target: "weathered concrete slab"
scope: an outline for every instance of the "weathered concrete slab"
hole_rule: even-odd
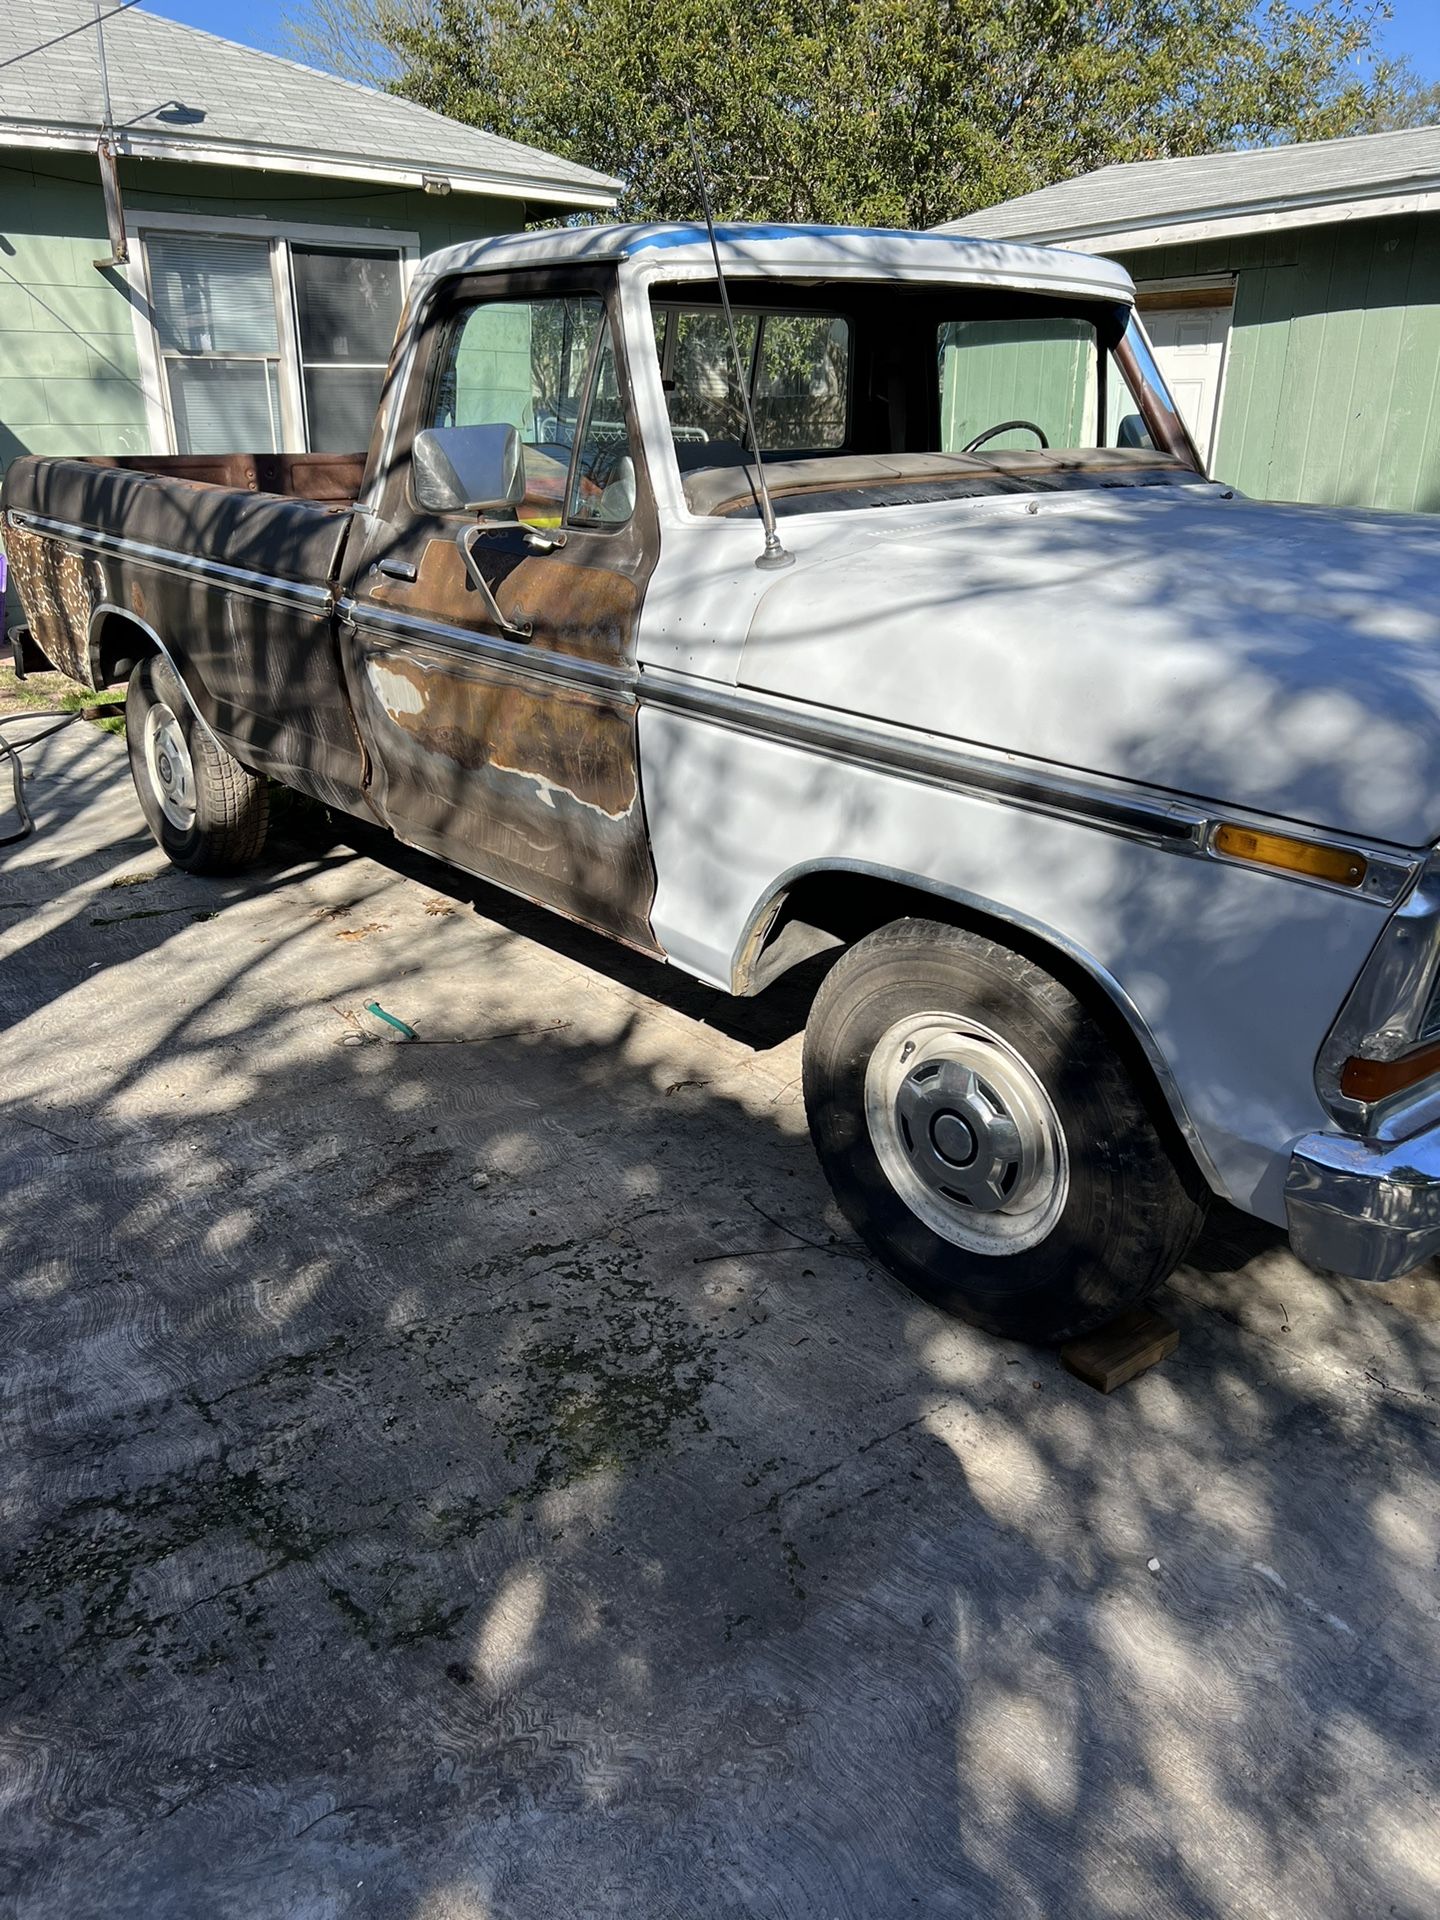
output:
[[[170,873],[143,834],[118,742],[74,729],[36,753],[38,835],[0,868],[0,1267],[6,1307],[0,1369],[1,1911],[31,1920],[358,1915],[440,1920],[979,1917],[1432,1915],[1440,1906],[1436,1760],[1439,1284],[1432,1273],[1379,1292],[1321,1282],[1244,1223],[1222,1224],[1159,1303],[1184,1334],[1167,1364],[1103,1400],[1046,1357],[988,1341],[914,1303],[857,1251],[814,1170],[798,1101],[800,993],[742,1008],[375,841],[362,851],[306,824],[259,875],[213,884]],[[439,1045],[346,1043],[373,997]]]

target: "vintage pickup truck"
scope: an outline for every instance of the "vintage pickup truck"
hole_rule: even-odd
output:
[[[149,460],[18,459],[6,478],[4,537],[34,639],[63,670],[96,687],[124,683],[131,766],[146,818],[170,859],[200,873],[239,868],[261,855],[273,778],[740,995],[833,949],[805,1034],[804,1087],[813,1138],[840,1205],[883,1262],[929,1298],[998,1333],[1058,1340],[1146,1296],[1185,1255],[1212,1193],[1279,1225],[1303,1259],[1341,1274],[1386,1280],[1440,1248],[1440,522],[1252,503],[1209,481],[1152,360],[1123,271],[1077,254],[922,234],[777,227],[721,229],[718,245],[741,353],[729,350],[716,261],[703,228],[660,226],[542,232],[463,245],[423,262],[403,316],[368,456],[201,455]],[[778,538],[762,546],[747,397],[773,497]]]

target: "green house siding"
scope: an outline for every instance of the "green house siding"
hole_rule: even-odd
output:
[[[97,270],[93,263],[109,254],[98,176],[91,161],[38,152],[0,163],[0,468],[25,451],[56,456],[152,452],[135,342],[129,285],[122,269]],[[418,234],[421,253],[462,240],[522,226],[523,205],[467,195],[431,196],[408,190],[373,190],[347,182],[315,183],[301,177],[197,166],[126,162],[121,173],[130,230],[143,229],[146,212],[184,213],[226,220],[259,217],[283,223]]]
[[[1212,472],[1255,497],[1406,510],[1440,511],[1440,213],[1296,230],[1269,236],[1158,249],[1120,257],[1137,282],[1234,272],[1235,302]]]
[[[1086,438],[1086,410],[1094,353],[1085,328],[1070,322],[1019,321],[1009,324],[988,320],[977,323],[951,322],[941,328],[941,448],[947,451],[962,450],[974,436],[1010,419],[1031,420],[1043,426],[1051,446],[1079,446]],[[990,439],[991,449],[1032,449],[1037,441],[1027,428]]]

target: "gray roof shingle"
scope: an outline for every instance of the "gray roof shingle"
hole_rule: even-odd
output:
[[[278,154],[323,171],[324,163],[432,171],[466,184],[565,203],[610,204],[620,185],[607,176],[489,132],[461,124],[413,103],[189,27],[119,0],[103,0],[104,40],[113,118],[121,151],[152,152],[160,142],[183,160],[188,142],[198,158],[255,160]],[[103,114],[92,0],[0,0],[0,128],[13,140],[27,132],[95,135]],[[175,116],[176,104],[199,114],[193,121]]]
[[[1320,204],[1440,186],[1440,126],[1381,134],[1166,160],[1111,165],[943,224],[940,230],[986,237],[1035,240],[1072,240],[1266,208]]]

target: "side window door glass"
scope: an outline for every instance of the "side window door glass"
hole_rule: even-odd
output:
[[[524,468],[524,495],[517,509],[518,519],[535,526],[557,525],[564,517],[577,526],[614,527],[629,521],[635,501],[635,466],[620,392],[613,335],[599,296],[587,294],[530,300],[479,302],[457,314],[445,336],[421,427],[444,435],[482,426],[510,426],[520,437]]]
[[[421,427],[440,431],[503,424],[516,429],[524,455],[524,495],[517,509],[518,518],[532,525],[557,525],[563,513],[571,463],[595,341],[604,316],[600,298],[587,294],[531,300],[479,302],[458,314],[446,333]]]
[[[608,321],[601,326],[594,378],[584,426],[580,435],[567,514],[568,521],[577,526],[616,527],[628,521],[635,507],[636,469],[620,392],[613,336]]]

